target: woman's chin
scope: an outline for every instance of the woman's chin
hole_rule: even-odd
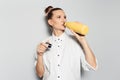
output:
[[[65,31],[66,27],[60,27],[62,28],[58,28],[55,30]]]

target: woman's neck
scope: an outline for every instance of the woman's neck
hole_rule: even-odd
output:
[[[53,34],[58,37],[64,33],[64,31],[57,30],[53,30]]]

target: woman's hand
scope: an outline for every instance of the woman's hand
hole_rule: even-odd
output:
[[[41,56],[42,56],[45,51],[47,50],[48,46],[47,44],[42,42],[43,43],[40,43],[37,47],[37,54]]]
[[[71,31],[75,37],[81,44],[85,42],[85,36],[83,35],[78,34],[72,30]]]

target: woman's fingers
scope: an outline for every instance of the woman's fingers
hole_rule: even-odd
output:
[[[37,52],[40,53],[44,53],[48,47],[48,45],[44,43],[40,43],[37,48]]]
[[[72,30],[70,30],[76,38],[80,41],[82,41],[85,37],[85,36],[78,34]]]
[[[79,36],[79,35],[72,30],[70,28],[70,30],[77,39]]]

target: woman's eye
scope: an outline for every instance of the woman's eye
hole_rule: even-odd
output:
[[[61,18],[61,16],[56,17],[59,18]]]
[[[61,18],[61,16],[56,17],[59,18]],[[64,16],[64,19],[66,19],[66,16]]]
[[[63,17],[66,19],[66,16]]]

